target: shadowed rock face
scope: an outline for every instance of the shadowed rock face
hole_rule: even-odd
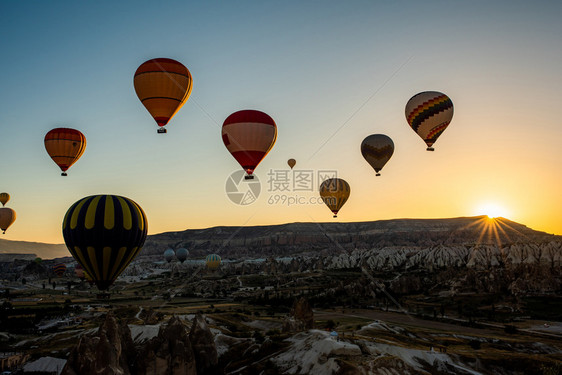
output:
[[[72,350],[61,375],[113,375],[118,374],[127,375],[131,374],[129,366],[135,356],[135,350],[130,331],[126,324],[118,322],[114,315],[110,312],[94,336],[85,336],[81,338],[76,346]]]
[[[196,359],[197,375],[203,375],[207,374],[212,375],[217,374],[218,357],[213,335],[207,325],[205,319],[201,314],[197,314],[194,318],[189,336],[190,341],[194,351]]]
[[[200,315],[195,316],[190,333],[183,321],[173,316],[166,325],[161,326],[158,335],[145,343],[135,347],[130,330],[127,325],[117,320],[111,311],[96,333],[92,335],[82,337],[79,342],[71,351],[65,367],[62,372],[63,375],[191,375],[220,374],[217,370],[218,357],[213,335],[205,322],[205,318]]]
[[[314,314],[312,309],[307,299],[303,297],[299,299],[294,301],[293,306],[289,315],[283,323],[283,332],[298,332],[311,329],[314,327]]]
[[[172,317],[169,321],[166,327],[161,327],[158,336],[151,339],[139,350],[136,365],[136,374],[141,375],[197,375],[195,356],[192,347],[186,327],[178,318]]]

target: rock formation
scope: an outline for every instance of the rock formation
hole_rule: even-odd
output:
[[[158,335],[150,340],[142,347],[138,351],[138,356],[135,366],[137,375],[197,375],[196,365],[196,361],[186,326],[178,318],[172,317],[166,326],[161,327]]]
[[[289,315],[283,323],[283,332],[298,332],[311,329],[314,327],[314,314],[312,309],[307,299],[303,297],[299,299],[294,301],[293,306]]]
[[[195,354],[197,373],[199,375],[207,375],[205,374],[213,375],[217,374],[218,357],[214,339],[214,337],[206,323],[205,319],[201,314],[197,314],[194,318],[189,336],[189,340]]]
[[[110,311],[96,333],[91,335],[83,336],[71,351],[61,375],[214,375],[218,374],[218,358],[213,335],[206,323],[204,317],[199,314],[195,317],[190,333],[185,324],[178,318],[172,317],[167,324],[161,326],[157,336],[135,347],[129,327],[116,319]]]
[[[118,322],[112,312],[109,312],[95,335],[81,337],[77,345],[71,350],[66,364],[62,371],[61,375],[113,375],[117,374],[124,375],[131,375],[129,364],[135,359],[135,350],[130,331],[126,324]]]

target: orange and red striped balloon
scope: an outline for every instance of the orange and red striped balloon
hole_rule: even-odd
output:
[[[227,149],[247,173],[246,179],[253,178],[252,174],[257,166],[264,158],[272,148],[276,140],[277,134],[277,128],[273,119],[265,113],[255,110],[242,110],[232,114],[224,121],[222,129],[222,139]]]
[[[66,171],[81,157],[85,150],[86,146],[86,138],[80,131],[69,128],[57,128],[50,130],[45,136],[44,143],[47,152],[53,160],[60,168],[62,172],[61,175],[66,176]]]
[[[165,126],[170,120],[180,109],[188,99],[192,90],[193,79],[189,71],[183,64],[175,60],[167,58],[157,58],[146,61],[139,66],[134,75],[134,88],[139,99],[154,119],[159,127]],[[160,128],[157,132],[162,133],[166,132],[165,128]]]

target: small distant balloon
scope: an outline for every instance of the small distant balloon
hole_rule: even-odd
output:
[[[10,199],[10,195],[8,193],[4,192],[2,193],[0,193],[0,203],[2,203],[2,206],[6,206],[5,205]]]
[[[169,263],[174,259],[175,253],[173,249],[171,248],[169,248],[165,250],[164,254],[164,258],[168,264]]]
[[[54,273],[59,277],[62,277],[66,271],[66,265],[63,263],[59,263],[55,265],[54,264],[53,269]]]
[[[208,254],[206,258],[206,265],[208,269],[216,269],[220,266],[221,262],[221,258],[219,255],[215,254]]]
[[[296,160],[291,158],[291,159],[288,160],[287,163],[292,170],[296,164]]]
[[[383,134],[373,134],[364,139],[361,145],[361,152],[366,161],[367,161],[376,172],[376,176],[380,176],[380,171],[392,156],[394,151],[394,144],[391,138]]]
[[[159,126],[158,133],[167,133],[164,127],[181,108],[188,99],[192,91],[193,81],[191,74],[187,68],[182,64],[175,60],[167,58],[157,58],[146,61],[139,66],[134,75],[134,88],[139,99]]]
[[[44,143],[46,150],[49,155],[62,171],[61,176],[67,176],[66,171],[81,157],[85,150],[86,146],[86,138],[80,131],[68,128],[56,128],[49,131],[45,136]]]
[[[6,231],[10,226],[11,226],[16,219],[16,212],[12,209],[7,207],[3,207],[1,208],[0,209],[0,229],[2,229],[3,233],[4,235]]]
[[[74,269],[75,276],[82,280],[85,278],[85,274],[83,269],[81,265],[79,264],[77,264]]]
[[[423,139],[427,146],[427,151],[434,151],[433,145],[450,123],[452,119],[454,110],[452,101],[448,96],[442,93],[433,91],[429,91],[416,94],[407,102],[405,109],[406,118],[408,123],[415,132]]]
[[[350,192],[350,187],[348,183],[344,180],[339,178],[333,178],[325,180],[321,185],[320,188],[320,196],[323,201],[333,213],[335,215],[332,217],[336,218],[339,211],[349,198]]]
[[[183,264],[183,262],[187,259],[188,253],[189,253],[187,249],[183,248],[179,248],[176,252],[175,254],[178,260]]]
[[[246,179],[253,179],[253,173],[257,166],[265,157],[274,145],[277,135],[277,128],[275,122],[270,116],[263,112],[255,110],[242,110],[229,115],[224,122],[222,128],[222,136],[223,142],[230,153],[247,173]]]

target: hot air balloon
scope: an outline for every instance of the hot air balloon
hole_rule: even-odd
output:
[[[164,259],[168,262],[166,263],[170,263],[173,259],[175,255],[175,253],[173,249],[169,248],[164,252]]]
[[[405,109],[405,113],[407,121],[412,128],[424,141],[427,145],[427,151],[434,151],[433,145],[437,139],[447,127],[451,121],[453,116],[453,104],[450,98],[443,93],[431,91],[422,92],[412,97],[407,103]]]
[[[287,163],[289,165],[292,170],[293,168],[296,164],[296,160],[291,158],[291,159],[288,160]]]
[[[206,265],[208,269],[217,269],[221,263],[221,258],[219,255],[215,254],[208,254],[206,258]]]
[[[323,201],[333,213],[335,218],[337,217],[337,213],[346,202],[349,197],[350,193],[350,187],[348,183],[344,180],[339,178],[333,178],[325,180],[321,185],[320,188],[320,195]]]
[[[2,206],[6,206],[4,205],[9,201],[10,197],[10,195],[8,193],[4,192],[2,193],[0,193],[0,203],[2,203]]]
[[[84,280],[85,276],[84,270],[80,264],[77,264],[74,269],[75,276],[82,280]]]
[[[166,58],[157,58],[146,61],[139,66],[134,75],[134,86],[137,96],[159,126],[158,133],[166,133],[166,129],[163,128],[180,109],[188,99],[192,90],[192,77],[188,69],[181,63],[172,59]]]
[[[84,277],[90,285],[93,285],[94,283],[94,281],[92,277],[88,272],[84,270]]]
[[[48,153],[55,163],[60,167],[62,176],[67,176],[66,172],[81,156],[84,152],[86,147],[86,138],[80,131],[68,128],[56,128],[49,131],[46,135],[44,141],[45,147]]]
[[[376,176],[380,176],[379,172],[393,155],[394,149],[394,144],[391,138],[382,134],[373,134],[364,139],[361,145],[361,152],[366,161],[372,166],[376,173]]]
[[[175,254],[178,260],[183,264],[183,263],[187,258],[188,254],[188,250],[184,248],[177,249]]]
[[[62,225],[63,235],[67,248],[75,259],[93,279],[100,291],[109,289],[109,287],[141,250],[147,235],[147,224],[146,215],[138,204],[127,198],[114,195],[95,195],[80,199],[70,207],[65,216]]]
[[[0,229],[2,229],[4,235],[6,231],[12,224],[16,219],[16,212],[12,209],[7,207],[4,207],[0,208]]]
[[[227,149],[247,173],[246,179],[253,179],[252,174],[257,166],[269,152],[274,145],[277,135],[277,128],[273,119],[268,115],[262,112],[255,110],[241,110],[230,115],[224,122],[222,129],[222,139]]]
[[[55,265],[54,264],[53,269],[54,272],[59,278],[63,276],[66,270],[66,265],[63,263],[59,263]]]

